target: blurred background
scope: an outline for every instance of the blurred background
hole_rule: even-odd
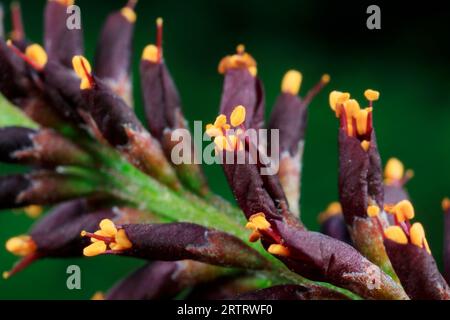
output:
[[[444,196],[450,196],[450,72],[449,63],[450,53],[449,10],[441,4],[431,1],[417,6],[412,3],[380,4],[382,30],[368,30],[366,26],[368,3],[361,2],[357,5],[344,4],[340,1],[272,1],[250,0],[205,1],[141,0],[136,8],[138,16],[134,46],[135,97],[138,115],[142,117],[138,64],[142,50],[146,44],[155,41],[155,19],[160,16],[165,20],[164,48],[166,61],[178,86],[183,102],[185,114],[189,120],[210,121],[216,116],[222,88],[222,78],[217,72],[218,61],[226,54],[233,53],[237,44],[243,43],[258,62],[259,75],[265,83],[267,98],[267,115],[280,89],[280,81],[285,71],[291,68],[299,69],[304,77],[302,94],[316,83],[323,73],[330,73],[332,82],[311,105],[305,152],[302,194],[302,214],[306,225],[312,229],[318,229],[317,214],[326,208],[329,202],[337,200],[337,120],[328,105],[328,93],[335,89],[348,91],[362,102],[364,89],[371,88],[381,91],[381,98],[375,105],[375,123],[380,151],[384,162],[390,157],[395,156],[402,160],[407,168],[414,169],[416,176],[407,186],[416,209],[416,220],[424,224],[432,251],[440,267],[442,262],[443,218],[440,204]],[[98,257],[93,259],[49,260],[40,261],[9,280],[0,279],[0,299],[88,299],[97,291],[105,291],[126,274],[143,265],[142,261],[113,257]],[[125,4],[127,0],[78,0],[82,16],[88,58],[92,60],[99,31],[107,15]],[[17,259],[2,249],[7,238],[25,233],[34,221],[18,210],[0,214],[0,271],[9,270]],[[33,41],[42,43],[42,33],[44,0],[21,0],[27,37]],[[219,166],[204,167],[213,190],[231,200],[231,194]],[[82,289],[70,291],[66,286],[66,267],[74,263],[81,267]],[[19,172],[22,168],[0,164],[0,174]],[[6,12],[6,29],[10,30],[10,14]],[[11,1],[2,1],[7,12]]]

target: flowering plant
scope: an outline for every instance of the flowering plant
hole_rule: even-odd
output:
[[[136,117],[131,90],[131,47],[136,14],[134,1],[109,16],[102,30],[93,67],[84,56],[81,30],[69,30],[64,23],[67,9],[74,1],[49,0],[45,10],[46,23],[44,47],[29,41],[24,35],[18,6],[14,7],[14,29],[10,40],[0,39],[0,90],[2,94],[0,126],[0,161],[32,166],[29,173],[0,177],[0,209],[23,208],[31,214],[39,215],[42,206],[54,206],[27,234],[11,238],[5,248],[22,259],[3,277],[9,278],[39,259],[107,255],[115,255],[146,260],[149,264],[125,278],[101,297],[108,299],[143,299],[172,298],[191,287],[193,296],[204,298],[284,299],[449,299],[450,289],[437,267],[420,223],[410,223],[416,213],[403,186],[412,175],[398,159],[391,159],[385,167],[384,178],[373,122],[373,103],[379,99],[379,92],[370,89],[364,92],[369,107],[363,108],[347,93],[336,91],[330,93],[330,105],[339,120],[339,203],[333,203],[320,215],[321,233],[308,230],[302,222],[299,207],[303,149],[309,104],[331,80],[327,74],[303,97],[299,96],[303,74],[294,70],[288,71],[282,81],[282,89],[266,127],[264,90],[255,59],[240,44],[235,53],[221,60],[218,69],[225,79],[218,117],[204,129],[213,140],[214,153],[220,162],[238,207],[222,199],[211,191],[196,158],[198,147],[192,141],[181,106],[181,101],[163,55],[163,19],[156,20],[157,40],[143,50],[140,66],[141,83],[147,127]],[[280,158],[277,175],[264,174],[273,145],[278,142]],[[266,128],[279,131],[279,141],[254,141],[249,132]],[[182,142],[189,161],[175,163],[172,158],[177,145],[172,136],[182,130]],[[449,282],[450,240],[446,239],[446,275]],[[444,200],[443,207],[446,212],[446,229],[450,229],[450,201]]]

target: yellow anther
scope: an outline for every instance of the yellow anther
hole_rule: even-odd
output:
[[[377,91],[369,89],[368,89],[364,92],[364,96],[365,96],[367,100],[371,101],[375,101],[379,99],[380,93]]]
[[[366,140],[364,140],[361,142],[361,146],[363,150],[367,152],[369,150],[370,146],[370,142]]]
[[[255,230],[250,234],[249,238],[249,242],[253,242],[252,243],[257,241],[261,238],[261,234],[256,230]]]
[[[270,253],[274,255],[285,257],[288,257],[290,254],[289,249],[286,247],[282,245],[278,244],[273,244],[269,246],[268,251]]]
[[[249,218],[249,222],[253,224],[258,230],[266,230],[270,228],[271,226],[271,225],[267,220],[264,213],[260,212],[253,215]]]
[[[111,236],[102,230],[99,230],[94,233],[94,234],[98,236],[107,237],[111,237]],[[96,238],[91,238],[91,242],[97,242],[102,240],[94,239]],[[86,234],[85,232],[83,236],[83,233],[82,236],[83,238]]]
[[[91,257],[99,255],[104,253],[107,249],[107,245],[102,241],[97,241],[99,242],[95,242],[85,248],[84,248],[83,252],[84,256]]]
[[[7,241],[5,246],[7,251],[17,256],[26,256],[36,251],[37,248],[35,243],[30,236],[26,235],[22,235],[24,236],[20,236],[11,238]]]
[[[89,89],[92,87],[90,77],[92,70],[91,66],[89,62],[85,57],[79,55],[73,57],[72,62],[73,68],[75,72],[82,81],[81,82],[80,89],[85,90],[85,89]]]
[[[239,54],[241,55],[245,53],[245,46],[244,44],[240,44],[236,47],[236,51],[238,55]]]
[[[162,17],[158,17],[156,20],[156,24],[158,28],[164,27],[163,26],[164,21]]]
[[[407,220],[413,219],[415,214],[413,205],[412,204],[409,200],[403,200],[395,205],[392,210],[396,217],[398,222],[403,222]]]
[[[357,131],[359,135],[365,135],[367,132],[367,123],[369,112],[367,109],[362,109],[364,110],[360,110],[356,115],[356,121]]]
[[[449,211],[450,209],[450,199],[447,197],[443,199],[442,204],[442,209],[445,211]]]
[[[6,271],[5,270],[2,274],[3,279],[7,280],[10,276],[10,272]]]
[[[95,301],[104,300],[105,300],[105,297],[103,293],[99,291],[95,293],[91,298],[91,300]]]
[[[425,248],[428,252],[429,253],[431,253],[430,249],[426,240],[425,233],[424,229],[421,223],[416,222],[411,226],[410,231],[410,235],[411,243],[421,248]]]
[[[36,44],[31,44],[33,45],[28,46],[25,51],[25,55],[37,66],[41,68],[44,68],[48,61],[48,57],[46,52],[45,51],[40,45]]]
[[[223,131],[220,129],[216,127],[212,124],[208,124],[206,127],[206,134],[211,137],[217,137],[223,135]]]
[[[125,7],[121,9],[121,13],[124,18],[130,23],[135,23],[137,19],[137,17],[136,13],[132,8],[128,7]]]
[[[31,218],[37,218],[42,214],[43,210],[44,210],[42,206],[35,205],[31,205],[24,208],[24,212],[27,213],[25,214]]]
[[[110,237],[115,237],[118,231],[115,225],[111,220],[107,219],[103,219],[100,223],[99,225],[101,230],[105,234]]]
[[[142,60],[144,60],[149,61],[153,63],[157,63],[159,58],[158,55],[158,49],[155,45],[151,44],[145,47],[142,54]]]
[[[237,127],[244,123],[245,122],[246,114],[246,110],[244,106],[240,105],[233,110],[233,111],[230,117],[230,122],[233,127]]]
[[[256,66],[251,66],[247,68],[249,69],[248,70],[250,74],[254,77],[256,77],[258,73],[258,70]]]
[[[222,115],[219,115],[216,119],[214,123],[214,127],[215,126],[219,128],[223,128],[227,123],[227,117],[225,115],[221,114]]]
[[[380,210],[380,208],[376,205],[370,205],[369,207],[368,205],[367,211],[367,215],[370,217],[375,217],[379,216]]]
[[[53,1],[65,6],[70,7],[68,6],[74,5],[75,1],[76,0],[51,0],[49,1]]]
[[[361,110],[358,101],[354,99],[348,99],[343,102],[343,104],[345,108],[346,114],[348,119],[350,119],[353,117],[357,117]],[[343,97],[345,98],[346,96],[344,95]]]
[[[396,158],[390,158],[387,163],[385,167],[384,174],[386,180],[391,182],[394,181],[398,181],[402,179],[404,174],[404,166],[402,162]]]
[[[404,232],[399,226],[390,226],[384,230],[384,234],[386,238],[397,243],[402,244],[407,244],[408,242],[408,240],[405,233]]]
[[[133,246],[126,233],[125,230],[121,229],[117,232],[117,233],[115,237],[115,241],[122,249],[120,250],[124,250],[132,248],[132,246]]]
[[[281,89],[283,93],[291,94],[294,95],[298,95],[302,82],[302,75],[299,71],[295,70],[289,70],[284,76]]]
[[[232,152],[236,150],[238,145],[238,137],[234,135],[222,136],[224,135],[220,136],[217,136],[214,140],[214,142],[216,146],[216,150],[220,152],[220,151],[224,150]]]
[[[329,74],[324,74],[323,76],[322,74],[321,81],[324,84],[328,84],[330,82],[331,78]]]
[[[342,207],[340,203],[338,202],[333,202],[331,203],[330,203],[325,211],[319,214],[318,221],[321,224],[331,217],[337,215],[341,215],[342,213]]]
[[[336,112],[336,116],[338,117],[341,115],[340,114],[337,108],[336,109],[337,105],[342,104],[346,101],[350,99],[350,95],[349,93],[345,93],[338,91],[332,91],[329,96],[329,103],[332,110]]]

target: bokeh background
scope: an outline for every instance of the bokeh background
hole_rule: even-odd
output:
[[[303,92],[313,85],[325,71],[331,75],[332,83],[310,106],[310,117],[305,154],[302,199],[303,218],[308,228],[317,229],[317,215],[328,203],[337,199],[337,121],[328,106],[328,92],[333,89],[347,90],[361,100],[367,87],[381,90],[381,100],[375,104],[375,122],[380,150],[384,162],[393,155],[403,160],[407,168],[413,168],[417,176],[407,185],[417,212],[416,219],[424,224],[433,253],[440,265],[442,261],[443,218],[440,205],[442,198],[450,195],[450,74],[449,61],[450,53],[449,10],[441,4],[431,1],[419,6],[412,3],[380,4],[382,15],[382,29],[371,31],[366,28],[366,9],[370,2],[352,5],[337,1],[271,1],[249,0],[205,1],[157,1],[141,0],[137,8],[138,17],[134,47],[135,95],[138,113],[142,117],[138,64],[142,49],[155,39],[154,20],[161,15],[165,20],[165,56],[182,96],[185,114],[189,120],[210,121],[216,115],[221,94],[222,78],[217,72],[217,64],[221,57],[233,51],[237,44],[244,43],[259,63],[259,73],[266,86],[268,115],[280,88],[280,80],[287,69],[296,68],[302,71],[304,76]],[[142,265],[142,261],[112,257],[99,257],[90,259],[56,260],[39,261],[10,280],[0,280],[0,299],[88,299],[97,291],[106,290],[121,277]],[[92,59],[99,30],[107,14],[122,7],[127,0],[80,0],[76,3],[81,6],[88,59]],[[42,42],[42,33],[44,0],[22,0],[22,5],[27,35],[33,41]],[[19,211],[0,213],[0,244],[4,243],[9,237],[26,232],[34,221]],[[212,189],[231,200],[231,195],[219,166],[205,167]],[[82,290],[69,291],[66,287],[66,267],[72,264],[80,265],[82,272]],[[0,250],[0,271],[10,269],[16,258],[6,252],[1,245]],[[22,171],[19,167],[0,165],[0,174]],[[10,17],[7,12],[5,26],[9,29]],[[2,1],[7,10],[11,1]]]

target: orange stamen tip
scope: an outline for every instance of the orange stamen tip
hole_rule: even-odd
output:
[[[75,72],[82,81],[81,80],[80,88],[81,90],[90,89],[93,87],[93,81],[91,73],[92,72],[92,68],[88,60],[84,57],[80,55],[78,55],[73,57],[72,62],[73,68]]]
[[[244,54],[246,49],[244,44],[239,44],[236,48],[236,53],[241,55]]]
[[[152,45],[147,45],[144,49],[142,55],[142,60],[146,60],[151,62],[153,63],[157,63],[159,58],[159,50],[157,47],[157,46],[150,44]]]
[[[7,241],[5,246],[7,251],[17,256],[26,256],[36,251],[37,247],[35,243],[29,235],[24,235],[20,236],[11,238]]]
[[[450,209],[450,199],[447,197],[443,199],[442,204],[442,209],[445,211],[449,211]]]
[[[380,210],[380,208],[376,205],[370,205],[369,207],[368,205],[367,212],[368,216],[372,218],[372,217],[376,217],[379,216]]]
[[[389,181],[399,181],[403,178],[404,174],[404,166],[402,162],[399,159],[395,158],[390,158],[387,163],[385,167],[384,174],[386,180]]]
[[[397,243],[402,244],[407,244],[408,242],[408,240],[405,233],[404,232],[399,226],[390,226],[384,230],[384,234],[386,238]]]
[[[371,89],[367,89],[364,93],[364,95],[368,101],[377,101],[379,99],[380,93],[377,91]]]
[[[46,51],[40,45],[36,44],[31,44],[33,45],[28,46],[25,51],[25,56],[37,66],[42,69],[43,68],[44,68],[48,61],[48,57]]]
[[[367,152],[369,150],[370,146],[370,142],[366,140],[365,140],[361,142],[361,146],[363,150]]]
[[[237,127],[244,123],[245,122],[246,114],[246,110],[244,106],[240,105],[233,110],[233,111],[230,117],[230,122],[233,127]]]
[[[6,280],[10,277],[10,272],[6,271],[5,270],[2,274],[3,279]]]
[[[334,202],[330,203],[325,211],[319,214],[318,221],[321,225],[322,224],[327,220],[332,217],[338,215],[342,215],[342,207],[340,203],[338,202]]]
[[[162,17],[158,17],[156,20],[156,24],[158,28],[161,28],[162,27],[164,22]]]
[[[136,13],[131,7],[127,6],[123,8],[122,7],[121,11],[120,11],[122,15],[129,23],[133,24],[135,23],[137,19],[137,15]]]
[[[91,257],[96,256],[102,254],[107,250],[107,246],[104,241],[97,241],[84,248],[83,252],[84,256]]]
[[[329,96],[329,103],[332,110],[336,112],[336,116],[339,117],[340,115],[338,111],[340,109],[336,107],[338,106],[337,105],[345,104],[343,103],[350,99],[350,95],[349,93],[345,93],[338,91],[332,91]]]
[[[420,248],[424,248],[428,251],[427,252],[431,254],[431,252],[425,237],[425,232],[423,227],[421,223],[416,222],[411,226],[410,231],[410,235],[411,243],[415,245]]]
[[[268,229],[272,226],[271,225],[267,220],[264,213],[261,212],[253,215],[249,218],[249,222],[253,224],[257,230],[263,230],[263,231]]]
[[[103,219],[99,224],[101,231],[109,237],[115,237],[118,232],[118,231],[114,223],[109,219]]]
[[[65,6],[70,7],[68,6],[74,5],[75,1],[76,0],[51,0],[49,1],[53,1]]]
[[[289,249],[286,247],[282,245],[278,244],[273,244],[268,248],[268,252],[274,255],[285,257],[288,257],[290,254]]]
[[[39,217],[42,213],[44,209],[43,208],[42,206],[35,205],[31,205],[24,208],[24,212],[25,212],[27,216],[34,219]]]
[[[323,76],[322,74],[321,81],[324,84],[328,84],[331,80],[331,78],[329,74],[324,74]]]
[[[261,234],[256,230],[255,230],[250,234],[249,238],[249,242],[253,242],[252,243],[257,241],[261,238]]]
[[[414,208],[412,204],[409,200],[403,200],[398,203],[394,206],[392,210],[396,217],[399,222],[403,222],[404,221],[413,219],[415,215]]]
[[[302,82],[302,75],[299,71],[295,70],[289,70],[284,76],[282,81],[282,85],[281,89],[283,93],[285,93],[294,95],[298,95]]]
[[[104,296],[103,292],[97,291],[99,292],[97,292],[92,296],[91,300],[96,301],[105,300],[105,296]]]
[[[80,236],[83,237],[85,237],[87,235],[87,231],[84,230],[80,232]]]

